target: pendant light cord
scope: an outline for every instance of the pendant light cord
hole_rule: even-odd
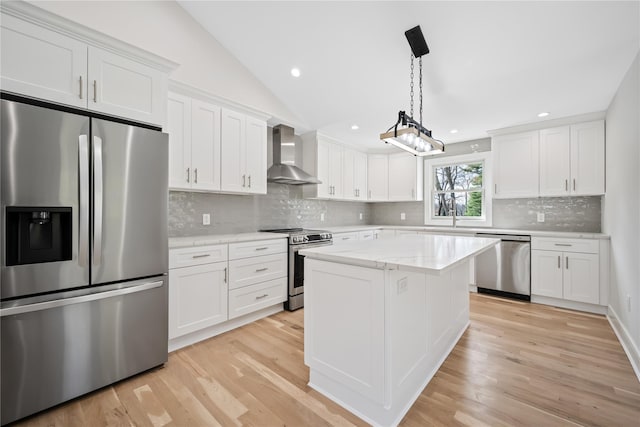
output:
[[[413,117],[414,105],[414,56],[412,52],[411,56],[410,69],[410,116]]]
[[[423,77],[422,69],[423,71],[422,62],[422,55],[419,59],[419,84],[420,96],[419,100],[420,106],[419,105],[420,111],[420,126],[422,126],[423,112],[423,90],[422,75]]]

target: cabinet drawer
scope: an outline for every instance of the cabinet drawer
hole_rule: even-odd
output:
[[[287,240],[283,238],[280,239],[234,243],[229,244],[229,259],[236,259],[280,253],[287,253]]]
[[[287,276],[287,254],[278,254],[247,258],[236,260],[229,261],[229,288],[234,289],[270,280]]]
[[[374,234],[374,230],[370,230],[366,231],[362,231],[358,233],[359,240],[373,240],[375,239]]]
[[[547,238],[533,238],[532,239],[532,250],[549,250],[567,252],[590,253],[598,254],[599,250],[599,244],[598,240],[588,239],[569,239]]]
[[[273,280],[232,290],[229,291],[229,300],[228,304],[229,314],[229,319],[235,318],[275,304],[284,302],[287,297],[287,279],[285,277]]]
[[[350,241],[354,241],[359,240],[359,236],[358,232],[348,232],[344,233],[337,233],[333,234],[333,243],[334,245],[339,244],[343,242]]]
[[[227,244],[219,245],[173,249],[169,251],[169,268],[171,269],[211,263],[225,261],[227,260]]]

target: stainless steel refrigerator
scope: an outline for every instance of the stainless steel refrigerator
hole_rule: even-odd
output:
[[[168,248],[167,244],[168,136],[157,130],[91,117],[80,111],[64,112],[41,104],[33,105],[2,95],[1,114],[0,186],[1,190],[0,314],[1,422],[5,424],[164,363],[167,359],[167,326]]]

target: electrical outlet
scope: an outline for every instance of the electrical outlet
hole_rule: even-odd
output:
[[[363,220],[363,213],[359,213],[359,219],[362,220]]]
[[[320,221],[323,222],[325,221],[325,215],[324,213],[320,213]]]
[[[397,282],[397,293],[398,295],[407,291],[408,289],[408,278],[406,277],[404,277]]]
[[[211,221],[210,220],[210,214],[207,213],[202,215],[202,224],[205,225],[210,225]]]
[[[400,220],[404,221],[405,219],[406,221],[406,215],[403,211],[400,215]]]
[[[545,222],[545,214],[542,212],[538,212],[537,215],[537,222]]]
[[[627,308],[628,312],[631,312],[631,302],[632,304],[631,296],[629,295],[627,295]]]

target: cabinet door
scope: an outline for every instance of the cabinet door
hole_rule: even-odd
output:
[[[360,200],[362,201],[367,200],[367,192],[368,188],[367,183],[367,154],[359,152],[355,152],[354,157],[353,170],[354,168],[354,183],[356,196],[356,200]]]
[[[367,178],[368,194],[367,199],[370,201],[388,201],[389,194],[388,189],[388,180],[389,172],[387,155],[368,155],[367,164]]]
[[[221,124],[221,188],[223,191],[244,192],[247,184],[247,179],[245,171],[245,153],[246,149],[245,144],[246,121],[245,116],[232,110],[222,109]]]
[[[197,100],[192,100],[192,153],[191,158],[192,176],[191,185],[193,189],[202,190],[220,190],[220,148],[221,128],[220,123],[221,111],[220,107]]]
[[[226,321],[228,317],[227,307],[228,289],[226,281],[227,262],[216,263],[169,270],[169,338],[171,339]]]
[[[417,180],[416,176],[417,172],[417,161],[415,156],[401,153],[397,154],[389,155],[389,193],[388,200],[393,201],[409,201],[417,199],[417,190],[416,186]]]
[[[563,295],[565,299],[575,301],[594,304],[599,304],[599,254],[571,253],[564,253],[564,278]]]
[[[191,189],[191,182],[191,99],[174,93],[169,93],[168,101],[167,127],[166,131],[169,135],[169,187],[177,189]]]
[[[4,14],[1,21],[0,49],[2,53],[1,86],[3,90],[82,108],[87,107],[87,45],[76,40]]]
[[[579,124],[571,126],[571,189],[573,195],[597,195],[604,194],[605,190],[605,143],[604,120]]]
[[[568,195],[570,191],[570,136],[571,134],[569,126],[540,130],[539,155],[540,175],[539,180],[541,196],[561,196]]]
[[[539,137],[539,133],[537,131],[518,134],[493,137],[492,144],[494,179],[494,197],[503,198],[537,197],[539,184]]]
[[[349,200],[357,200],[357,195],[355,183],[355,172],[354,168],[355,164],[355,150],[345,149],[343,153],[343,169],[342,173],[343,183],[343,198]]]
[[[89,109],[130,119],[159,125],[163,123],[166,112],[167,78],[165,74],[160,71],[140,63],[104,50],[90,46],[88,52],[88,105]]]
[[[563,256],[562,252],[554,251],[545,251],[531,250],[531,294],[536,295],[558,298],[563,298]]]
[[[329,180],[333,186],[330,198],[344,198],[343,168],[343,151],[342,147],[336,144],[330,144],[329,153]]]
[[[330,144],[323,141],[318,141],[317,146],[317,177],[321,182],[321,184],[317,184],[317,197],[322,198],[329,198],[332,192],[333,186],[331,182],[329,163],[330,159],[329,152],[330,154]]]
[[[267,158],[266,154],[267,142],[267,126],[265,122],[251,117],[246,117],[246,157],[245,162],[246,166],[247,184],[246,190],[251,193],[266,194],[267,190],[266,173]]]

